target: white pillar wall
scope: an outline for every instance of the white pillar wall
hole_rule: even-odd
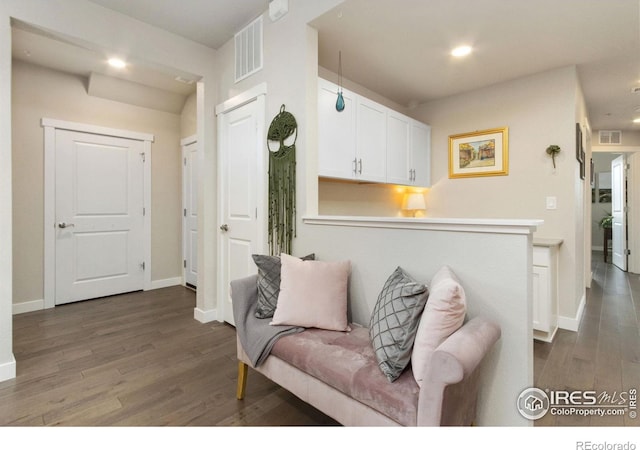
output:
[[[12,190],[11,145],[11,27],[10,20],[4,10],[6,4],[2,3],[0,7],[0,381],[16,377],[16,365],[12,350]]]

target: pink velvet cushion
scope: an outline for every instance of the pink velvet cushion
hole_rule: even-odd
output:
[[[378,367],[378,363],[369,339],[369,329],[353,324],[351,333],[312,329],[279,338],[270,353],[338,390],[385,415],[402,425],[409,426],[416,426],[418,402],[418,387],[410,369],[405,370],[394,383],[390,383]]]
[[[463,288],[454,272],[447,266],[443,266],[432,278],[430,286],[430,295],[423,312],[416,335],[411,357],[413,374],[418,385],[421,386],[426,373],[427,365],[434,350],[449,336],[463,325],[466,313],[466,296]]]
[[[300,259],[286,254],[281,254],[281,275],[280,290],[276,307],[271,324],[276,325],[290,325],[308,328],[312,327],[330,330],[345,331],[349,329],[347,314],[347,293],[348,279],[351,268],[350,261],[304,261]]]

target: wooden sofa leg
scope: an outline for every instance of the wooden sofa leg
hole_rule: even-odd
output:
[[[248,369],[248,365],[241,361],[238,361],[238,368],[237,391],[237,400],[241,400],[244,398],[247,379]]]

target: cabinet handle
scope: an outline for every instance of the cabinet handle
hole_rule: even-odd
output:
[[[362,174],[362,159],[359,159],[359,168],[358,173],[361,174]]]
[[[354,158],[353,163],[353,173],[356,174],[357,174],[357,158]]]
[[[416,173],[415,169],[412,169],[412,181],[415,181],[416,179]]]

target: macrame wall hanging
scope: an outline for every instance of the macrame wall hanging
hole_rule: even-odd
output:
[[[284,103],[279,112],[272,121],[269,127],[267,137],[267,144],[269,152],[269,201],[268,228],[270,251],[271,255],[278,255],[282,253],[291,254],[291,247],[292,239],[295,235],[296,175],[295,142],[297,138],[297,123],[293,115],[285,110]],[[275,141],[279,143],[279,148],[274,152],[270,146],[270,141]],[[285,140],[292,137],[291,145],[286,145]]]

